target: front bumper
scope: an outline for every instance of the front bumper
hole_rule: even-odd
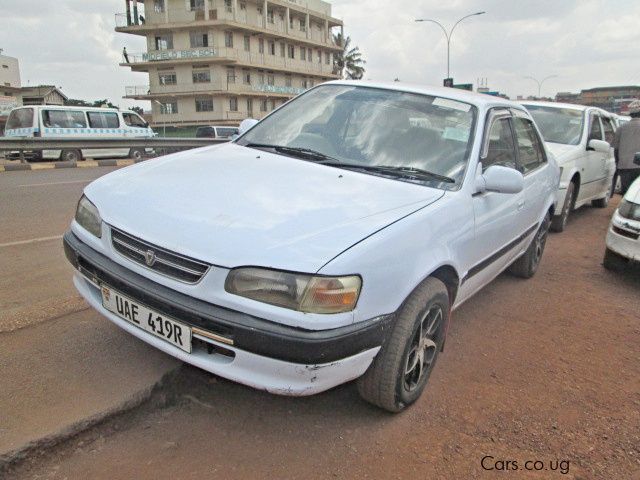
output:
[[[607,248],[619,255],[633,261],[640,261],[640,222],[626,219],[620,217],[616,210],[608,230],[606,240],[606,244]]]
[[[77,271],[74,277],[75,287],[93,307],[114,323],[140,339],[179,359],[231,380],[275,393],[293,395],[308,395],[320,392],[361,376],[367,369],[391,330],[393,315],[386,315],[352,325],[328,330],[312,331],[291,327],[220,307],[186,295],[156,283],[121,266],[83,243],[69,230],[64,237],[65,254]],[[177,320],[232,341],[233,345],[218,342],[209,338],[197,339],[232,352],[232,356],[210,353],[208,348],[199,348],[202,342],[194,343],[192,353],[188,354],[168,343],[151,335],[121,319],[103,307],[99,286],[103,283]]]

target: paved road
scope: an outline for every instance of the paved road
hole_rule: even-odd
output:
[[[421,401],[401,415],[388,415],[361,402],[352,383],[314,397],[294,399],[273,396],[220,379],[190,367],[181,367],[146,404],[88,430],[47,451],[45,455],[32,457],[8,472],[9,478],[106,478],[309,478],[495,478],[499,473],[514,478],[633,478],[640,470],[640,359],[637,352],[640,336],[640,275],[637,270],[614,275],[601,267],[606,229],[613,207],[603,210],[586,208],[576,213],[565,233],[551,236],[538,275],[526,282],[504,274],[455,313],[446,349]],[[87,309],[0,335],[0,369],[9,373],[0,385],[0,429],[9,424],[14,439],[22,426],[55,428],[45,418],[65,415],[65,404],[87,416],[90,404],[102,412],[128,392],[137,392],[160,376],[174,367],[170,359],[126,336]],[[18,230],[3,231],[1,238],[14,240],[61,234],[80,192],[81,184],[69,184],[65,187],[46,185],[37,200],[24,200],[25,210],[37,216],[24,235]],[[59,240],[30,245],[34,252],[22,255],[30,271],[39,261],[47,279],[69,295],[68,268],[52,261],[47,252],[57,255]],[[20,222],[20,184],[62,181],[54,175],[88,175],[82,172],[46,172],[46,176],[0,177],[0,196],[9,181],[14,192],[0,198],[13,204],[4,211]],[[12,287],[24,291],[14,308],[24,308],[31,295],[53,298],[54,290],[28,274]],[[0,247],[0,267],[16,270],[20,252]],[[39,415],[30,421],[5,418],[40,407]],[[58,204],[51,214],[42,213],[58,187]],[[539,461],[546,470],[522,472],[527,461]],[[520,472],[502,472],[507,461],[516,462]],[[80,182],[89,177],[69,177]],[[39,360],[51,364],[44,370]]]

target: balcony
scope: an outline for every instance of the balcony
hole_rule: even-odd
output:
[[[203,47],[194,49],[178,50],[151,50],[147,52],[133,53],[128,53],[128,61],[123,58],[122,66],[131,66],[134,70],[143,71],[156,64],[164,63],[169,64],[209,62],[213,59],[221,63],[227,63],[231,65],[245,66],[253,68],[270,69],[288,72],[330,77],[337,77],[333,71],[333,64],[325,64],[324,57],[322,63],[318,63],[314,56],[314,61],[306,61],[284,57],[278,55],[262,54],[226,47]]]
[[[288,98],[302,93],[307,89],[287,86],[260,84],[229,83],[225,81],[217,82],[186,84],[158,85],[147,85],[129,86],[125,87],[125,98],[143,99],[160,96],[194,96],[200,94],[214,95],[219,94],[262,96],[267,97],[271,96]]]

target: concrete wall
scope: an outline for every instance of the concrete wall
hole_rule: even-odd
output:
[[[8,86],[16,88],[20,88],[21,84],[19,66],[19,62],[17,58],[1,55],[0,56],[0,86]]]

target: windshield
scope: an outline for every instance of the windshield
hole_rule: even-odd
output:
[[[397,179],[417,182],[444,189],[455,189],[462,182],[473,139],[476,109],[470,104],[444,98],[398,91],[343,85],[325,85],[311,90],[292,101],[262,121],[236,142],[241,145],[267,145],[283,147],[279,151],[286,154],[295,148],[308,150],[332,160],[332,165],[339,166],[344,164],[370,174],[390,175],[390,170],[404,172],[405,176]],[[424,171],[433,175],[421,175],[419,179],[409,177],[406,173],[409,169]]]
[[[575,109],[534,105],[525,105],[528,111],[530,112],[541,132],[545,141],[555,143],[571,145],[579,145],[583,127],[583,111]]]

